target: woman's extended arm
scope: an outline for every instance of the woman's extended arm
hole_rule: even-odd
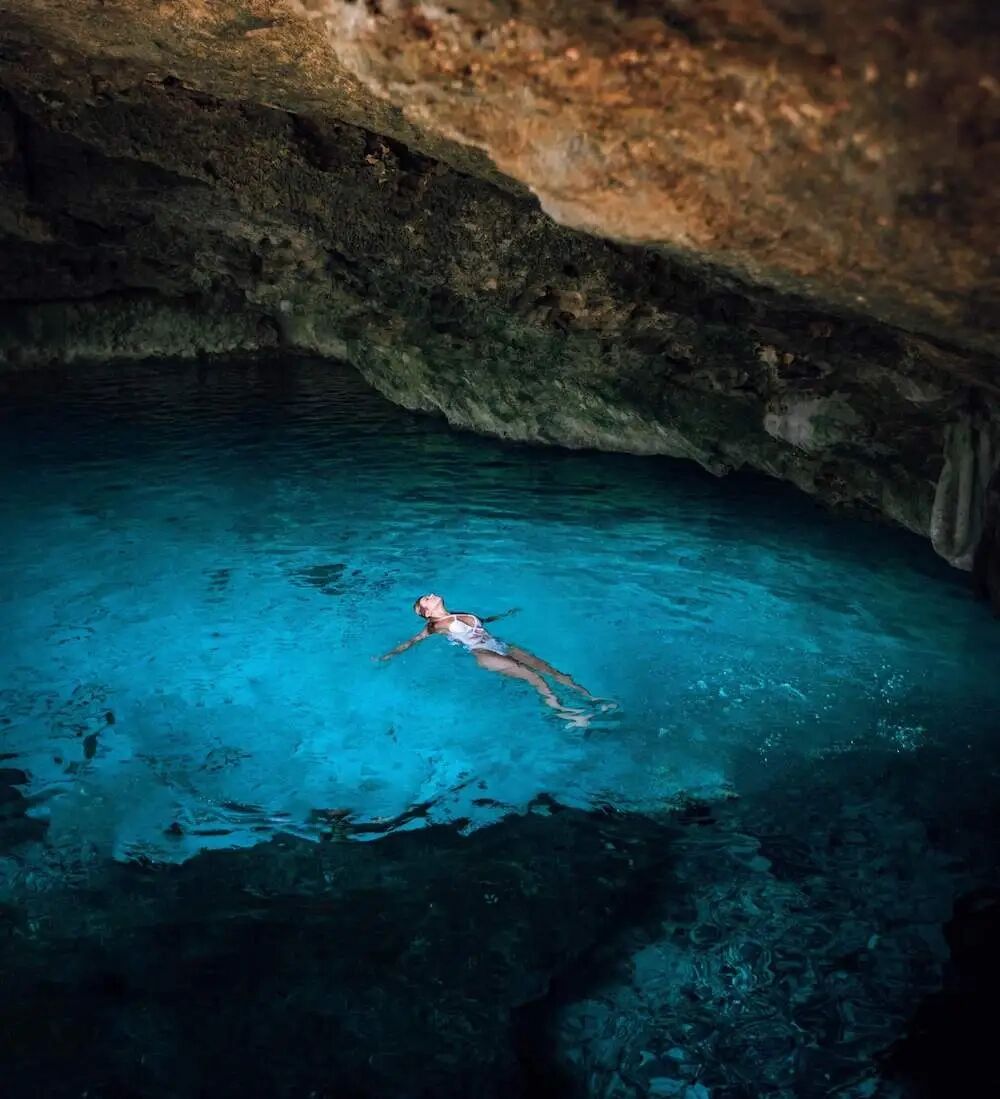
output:
[[[484,624],[494,622],[519,612],[520,608],[512,608],[499,614],[482,618],[481,620]]]
[[[387,653],[375,658],[376,660],[385,661],[403,652],[431,635],[430,629],[426,627],[411,638],[401,643]]]

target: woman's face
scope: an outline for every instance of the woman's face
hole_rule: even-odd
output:
[[[417,613],[426,618],[439,616],[445,612],[444,604],[442,598],[435,594],[431,593],[423,596],[417,602]]]

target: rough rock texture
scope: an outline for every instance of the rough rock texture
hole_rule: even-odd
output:
[[[900,4],[809,4],[634,7],[535,5],[499,12],[488,2],[452,11],[325,6],[314,20],[273,2],[61,3],[33,0],[0,6],[0,362],[8,364],[298,349],[350,360],[385,394],[411,407],[442,411],[453,424],[518,439],[690,457],[718,474],[746,464],[792,482],[828,502],[887,517],[931,538],[945,558],[968,568],[982,527],[982,491],[998,459],[1000,375],[984,350],[994,346],[992,122],[997,90],[983,66],[997,40],[972,2],[909,18]],[[612,143],[592,156],[527,160],[499,143],[499,123],[536,151],[568,125],[591,150],[588,126]],[[511,177],[466,142],[487,149],[505,172],[522,177],[558,216],[615,237],[657,241],[661,249],[615,243],[556,224]],[[443,86],[438,78],[469,41],[490,63]],[[882,159],[847,140],[862,127]],[[569,49],[587,61],[576,92]],[[900,25],[865,37],[876,14]],[[928,96],[939,102],[936,128],[925,125]],[[478,26],[504,16],[501,39]],[[653,233],[641,220],[652,215],[669,231]],[[828,30],[839,44],[816,52]],[[678,134],[661,122],[676,111]],[[640,129],[652,144],[631,148]]]
[[[298,5],[327,24],[338,61],[418,126],[484,149],[504,172],[530,185],[556,220],[615,239],[666,244],[761,281],[865,310],[895,322],[964,336],[996,351],[1000,337],[996,249],[1000,216],[1000,16],[992,0],[915,3],[911,0],[581,0],[454,0],[443,7],[411,0],[298,0]]]

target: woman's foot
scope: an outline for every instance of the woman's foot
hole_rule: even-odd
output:
[[[617,711],[620,707],[620,703],[612,699],[599,698],[595,696],[591,696],[591,701],[600,713],[609,713]]]
[[[566,707],[562,707],[555,711],[561,719],[567,722],[570,726],[578,728],[588,728],[592,715],[583,710],[575,709]]]

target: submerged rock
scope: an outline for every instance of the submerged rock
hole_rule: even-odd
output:
[[[907,755],[887,753],[881,767],[848,754],[804,761],[761,789],[716,807],[711,823],[699,828],[691,820],[672,846],[671,879],[651,920],[624,928],[589,956],[589,965],[564,975],[546,1002],[529,1011],[529,1046],[551,1071],[572,1081],[561,1094],[607,1099],[705,1089],[711,1097],[811,1099],[833,1095],[892,1096],[896,1099],[995,1093],[997,1078],[987,1034],[995,1015],[989,1002],[996,988],[996,888],[1000,843],[994,785],[998,750],[992,730],[984,730],[973,753],[930,746]],[[905,1030],[915,1002],[926,995],[932,1008],[927,1027],[921,1010],[895,1077],[903,1089],[880,1078],[884,1049]],[[955,898],[975,889],[945,929]],[[948,972],[946,939],[961,980]],[[934,1087],[915,1087],[928,1071]],[[941,773],[953,779],[942,790]]]
[[[36,931],[0,938],[0,963],[7,1006],[0,1039],[7,1095],[237,1095],[391,1097],[505,1096],[523,1094],[521,1071],[510,1028],[516,1008],[547,993],[551,978],[625,923],[642,919],[650,884],[667,882],[671,830],[639,817],[592,815],[566,810],[511,818],[466,838],[443,826],[387,836],[376,844],[316,844],[285,836],[251,850],[206,853],[178,867],[108,866],[81,891],[38,893],[14,922]]]
[[[886,1062],[885,1072],[912,1083],[933,1056],[938,1081],[952,1039],[978,1071],[988,1062],[996,888],[1000,849],[995,790],[998,749],[993,729],[984,727],[973,743],[927,744],[910,752],[844,753],[807,758],[739,798],[681,806],[669,820],[649,820],[612,809],[586,814],[540,796],[532,812],[464,836],[449,826],[393,833],[375,842],[309,842],[284,835],[256,848],[203,854],[180,866],[86,861],[42,848],[17,874],[18,892],[0,910],[0,1053],[6,1095],[255,1095],[452,1099],[469,1095],[593,1099],[654,1094],[810,1099],[835,1094],[919,1097],[949,1092],[883,1089],[880,1053],[902,1034],[920,997],[932,1004],[910,1024],[909,1061]],[[950,943],[955,968],[938,998]],[[956,896],[966,895],[950,928],[941,936]],[[351,823],[348,811],[327,810],[327,821]]]

